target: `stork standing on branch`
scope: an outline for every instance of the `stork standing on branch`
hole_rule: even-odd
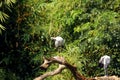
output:
[[[110,63],[110,57],[111,56],[105,55],[101,57],[99,61],[99,66],[104,68],[105,76],[107,76],[107,68]]]
[[[55,41],[55,48],[57,49],[58,47],[58,50],[60,53],[59,46],[60,48],[64,46],[64,39],[62,37],[58,36],[56,37],[50,37],[52,38],[50,39]]]

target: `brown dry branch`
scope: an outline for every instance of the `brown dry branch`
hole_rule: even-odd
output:
[[[95,77],[96,80],[120,80],[120,78],[116,76],[103,76],[99,77]]]
[[[49,72],[46,72],[46,73],[35,78],[34,80],[42,80],[50,76],[53,76],[62,72],[62,70],[64,70],[66,68],[70,70],[73,75],[75,79],[76,80],[120,80],[120,78],[116,76],[104,76],[92,78],[87,78],[82,75],[78,72],[76,67],[70,64],[66,61],[65,60],[64,58],[59,56],[57,56],[50,58],[45,58],[44,56],[43,60],[44,58],[44,62],[40,67],[40,68],[45,69],[46,69],[53,63],[58,63],[59,65],[59,67],[53,71]]]
[[[44,73],[46,74],[40,75],[40,76],[35,78],[34,80],[42,80],[49,76],[51,76],[61,73],[63,69],[68,68],[71,72],[76,80],[96,80],[94,79],[88,79],[83,76],[78,72],[76,67],[70,64],[66,61],[65,60],[64,58],[59,56],[56,56],[52,58],[44,58],[44,62],[40,67],[43,69],[47,69],[50,65],[52,63],[58,63],[59,65],[59,67],[55,70],[50,72]]]
[[[51,76],[61,73],[62,71],[65,67],[65,65],[60,65],[59,63],[59,67],[55,70],[50,72],[48,72],[34,79],[35,80],[42,80],[49,76]]]

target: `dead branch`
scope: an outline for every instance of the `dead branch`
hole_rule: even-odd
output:
[[[76,67],[70,64],[66,61],[65,60],[63,57],[56,56],[52,58],[44,58],[44,62],[40,67],[44,69],[48,68],[49,67],[51,63],[59,63],[59,67],[55,70],[50,72],[48,72],[40,76],[35,78],[34,80],[42,80],[49,76],[51,76],[61,73],[63,69],[68,68],[71,72],[76,80],[96,80],[94,79],[87,79],[78,72]]]
[[[42,80],[49,76],[51,76],[61,73],[62,71],[65,67],[65,65],[60,65],[59,63],[59,67],[55,70],[50,72],[48,72],[34,79],[35,80]]]
[[[103,76],[99,77],[95,77],[96,80],[120,80],[120,78],[117,76]]]

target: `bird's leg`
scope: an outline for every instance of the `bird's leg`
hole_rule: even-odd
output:
[[[58,50],[59,54],[61,51],[61,47],[59,47]]]
[[[58,51],[59,53],[63,51],[63,47],[61,45],[59,48],[58,46]]]
[[[60,47],[55,47],[54,50],[59,52],[60,54],[61,50],[60,52]]]
[[[107,76],[107,68],[104,68],[105,76]]]

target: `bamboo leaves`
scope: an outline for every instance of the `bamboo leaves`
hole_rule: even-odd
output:
[[[16,2],[16,0],[3,0],[5,1],[0,1],[0,9],[1,7],[0,14],[0,22],[3,23],[7,20],[6,19],[10,18],[9,17],[9,16],[6,12],[5,10],[7,10],[11,11],[10,8],[12,5],[12,4]],[[1,30],[5,30],[5,28],[1,23],[0,26],[0,35],[2,33]]]
[[[4,21],[10,17],[5,13],[1,11],[0,12],[0,21],[2,22],[6,22]]]

